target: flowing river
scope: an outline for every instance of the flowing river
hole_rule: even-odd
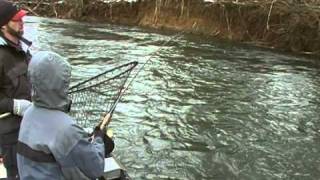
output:
[[[156,31],[134,27],[119,26],[107,24],[98,24],[80,23],[75,21],[32,17],[26,17],[25,21],[26,37],[34,42],[35,49],[52,50],[68,58],[73,67],[73,81],[81,80],[114,66],[132,61],[139,61],[138,69],[150,58],[150,54],[162,47],[160,52],[152,57],[139,74],[116,109],[110,126],[114,132],[116,146],[114,154],[126,168],[133,179],[180,179],[197,180],[201,179],[234,180],[259,180],[280,179],[301,180],[320,179],[320,60],[242,45],[189,35],[184,35],[179,38],[173,38],[176,33]]]

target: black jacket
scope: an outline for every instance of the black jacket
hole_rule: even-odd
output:
[[[31,86],[28,81],[27,74],[28,63],[30,59],[30,53],[25,51],[19,46],[14,45],[14,44],[0,34],[0,114],[10,112],[12,113],[13,109],[13,99],[24,99],[31,100]],[[10,115],[10,116],[0,119],[0,137],[0,144],[3,139],[3,134],[17,133],[20,127],[21,117],[15,115]]]

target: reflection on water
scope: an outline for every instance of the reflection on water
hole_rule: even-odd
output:
[[[127,168],[134,179],[240,179],[246,180],[267,179],[320,179],[320,149],[319,112],[320,98],[319,62],[315,60],[217,41],[208,41],[203,38],[191,36],[184,36],[166,45],[161,53],[154,56],[137,77],[115,112],[111,126],[114,130],[116,138],[116,147],[115,154]],[[160,47],[175,34],[169,33],[159,33],[132,27],[123,27],[111,25],[78,23],[74,21],[26,17],[26,36],[33,40],[38,48],[55,51],[68,57],[73,67],[73,81],[75,82],[103,71],[107,68],[132,61],[138,61],[142,64]]]

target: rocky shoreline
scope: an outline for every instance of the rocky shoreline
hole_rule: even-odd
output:
[[[96,0],[75,0],[55,1],[37,0],[35,1],[16,1],[35,15],[42,16],[74,19],[84,21],[103,22],[147,27],[151,28],[181,31],[239,42],[249,43],[254,45],[277,49],[290,52],[320,56],[320,2],[313,0],[259,0],[255,1],[249,0],[213,0],[209,1],[195,0],[139,0],[132,2],[121,0],[108,1]]]

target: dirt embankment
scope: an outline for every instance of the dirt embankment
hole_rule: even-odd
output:
[[[154,28],[169,29],[216,37],[218,38],[250,43],[257,45],[275,48],[283,50],[301,53],[308,53],[320,56],[320,0],[258,0],[254,1],[250,0],[215,0],[212,2],[205,2],[201,0],[140,0],[131,3],[126,1],[112,2],[105,2],[97,0],[86,0],[48,1],[40,0],[30,2],[18,1],[35,14],[43,16],[53,16],[61,18],[69,18],[90,21],[100,21],[131,25],[136,25]]]

